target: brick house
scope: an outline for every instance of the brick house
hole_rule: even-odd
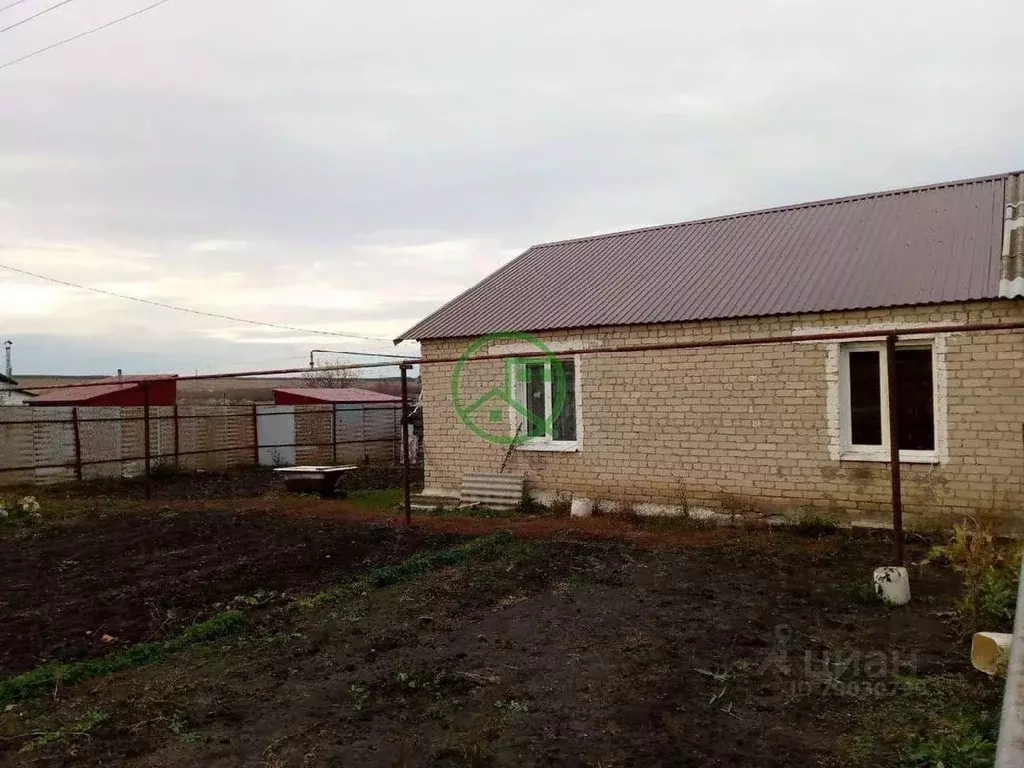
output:
[[[884,518],[890,514],[887,356],[879,332],[931,326],[933,333],[900,337],[894,356],[904,506],[908,515],[932,518],[959,512],[1009,518],[1024,513],[1024,331],[943,332],[937,328],[1024,321],[1024,174],[1014,173],[537,245],[417,324],[400,338],[421,341],[424,360],[454,360],[479,338],[497,332],[528,332],[551,353],[512,364],[498,359],[422,366],[427,493],[457,493],[463,473],[504,471],[524,475],[532,492],[659,507],[705,507],[793,513],[812,509],[857,518]],[[783,344],[601,353],[616,347],[772,336]],[[508,336],[477,341],[473,356],[532,353],[532,342]],[[833,331],[859,334],[843,341],[801,341],[806,335]]]

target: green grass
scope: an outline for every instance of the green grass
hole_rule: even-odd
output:
[[[36,732],[34,738],[22,747],[22,752],[31,752],[45,749],[54,745],[66,748],[79,739],[87,735],[96,728],[108,722],[110,718],[109,713],[94,709],[85,712],[83,716],[71,724],[52,731]]]
[[[9,679],[0,681],[0,706],[13,702],[52,693],[61,686],[72,685],[91,679],[116,673],[130,668],[149,665],[163,661],[171,654],[197,644],[240,633],[246,628],[248,621],[244,614],[233,611],[218,614],[205,621],[192,625],[182,634],[164,643],[139,643],[118,654],[67,664],[56,663],[43,666]]]
[[[162,643],[139,643],[118,654],[67,664],[49,664],[0,682],[0,707],[9,703],[53,693],[61,687],[112,674],[128,669],[162,662],[172,654],[193,646],[244,633],[250,624],[246,615],[237,611],[226,611],[189,627],[181,634]],[[330,601],[372,589],[386,587],[407,581],[420,574],[443,567],[459,565],[474,557],[496,553],[515,540],[508,531],[498,531],[452,549],[417,554],[398,564],[377,568],[353,582],[295,601],[292,605],[302,609],[311,609]]]
[[[925,700],[933,700],[936,709],[926,721],[928,725],[912,735],[908,745],[901,750],[901,768],[987,768],[994,763],[998,730],[998,712],[984,712],[976,706],[957,697],[944,699],[941,695],[931,696],[926,692]]]
[[[988,528],[976,525],[972,527],[957,525],[952,538],[946,545],[934,546],[924,562],[946,562],[963,576],[964,592],[957,605],[957,618],[960,630],[965,637],[977,631],[1009,631],[1012,626],[1015,610],[1021,558],[1024,553],[1024,544],[1000,539]]]
[[[390,586],[407,581],[420,574],[444,567],[461,565],[474,557],[495,553],[515,540],[509,531],[498,531],[452,549],[416,554],[399,564],[377,568],[357,580],[296,601],[296,605],[301,609],[310,610],[329,602],[340,600],[371,589]]]
[[[348,494],[348,498],[357,505],[374,509],[391,510],[402,506],[404,502],[404,491],[400,489],[389,489],[356,491]]]
[[[878,765],[894,765],[900,768],[987,768],[993,764],[998,723],[998,691],[1001,683],[980,677],[950,674],[919,677],[901,677],[890,696],[882,698],[840,742],[840,756],[844,766],[872,768]],[[993,699],[988,707],[982,702]]]
[[[128,669],[162,662],[171,655],[187,648],[245,632],[249,625],[246,614],[228,610],[191,626],[178,636],[161,643],[139,643],[118,654],[67,664],[49,664],[0,682],[0,705],[52,693],[60,687],[119,672]],[[472,558],[497,552],[515,540],[508,531],[498,531],[452,549],[417,554],[398,564],[377,568],[353,582],[296,601],[292,604],[301,609],[311,609],[328,602],[371,589],[386,587],[407,581],[420,574],[443,567],[460,565]]]
[[[236,611],[226,611],[218,614],[202,622],[193,625],[188,628],[179,636],[169,641],[165,644],[166,649],[172,652],[183,649],[191,645],[208,642],[223,637],[240,634],[248,627],[248,619],[243,613]]]

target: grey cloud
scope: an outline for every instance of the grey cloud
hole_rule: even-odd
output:
[[[395,295],[372,308],[319,310],[299,306],[273,312],[287,324],[418,318],[531,242],[1003,170],[1024,164],[1018,135],[1024,107],[1006,83],[1016,64],[1014,31],[992,21],[1017,9],[1011,0],[977,5],[938,0],[922,15],[918,3],[784,2],[729,6],[654,0],[639,7],[621,0],[488,4],[459,0],[437,2],[257,4],[234,0],[200,6],[180,0],[109,33],[0,72],[0,98],[18,107],[0,117],[0,223],[5,241],[58,240],[136,248],[157,255],[163,272],[192,278],[238,271],[261,287],[305,277]],[[447,264],[432,255],[401,255],[406,246],[449,241],[480,242],[474,254]],[[54,25],[26,25],[17,44],[32,47],[65,30]],[[247,241],[243,252],[195,252],[189,245],[207,239]],[[58,21],[69,30],[102,12],[73,6]],[[84,272],[63,275],[87,281],[110,275]]]

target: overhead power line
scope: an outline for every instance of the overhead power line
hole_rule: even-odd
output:
[[[296,332],[334,337],[355,338],[373,341],[391,341],[387,338],[339,331],[328,331],[308,329],[287,325],[254,320],[173,305],[153,300],[137,297],[79,284],[40,274],[7,265],[0,264],[0,269],[76,289],[180,312],[233,322]]]
[[[0,28],[0,34],[4,33],[29,22],[37,18],[55,10],[75,0],[61,0],[61,2],[40,11],[28,17],[6,27]]]
[[[157,2],[97,27],[49,45],[25,55],[7,62],[0,65],[0,70],[4,69],[31,58],[84,37],[101,31],[142,14],[166,3],[171,0],[159,0]]]
[[[14,0],[14,2],[9,3],[0,7],[0,12],[7,10],[23,3],[28,0]]]

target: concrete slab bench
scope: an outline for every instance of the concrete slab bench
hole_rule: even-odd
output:
[[[356,470],[358,466],[299,466],[278,468],[273,471],[283,474],[287,491],[298,493],[315,493],[324,498],[346,495],[344,490],[339,491],[337,487],[342,476],[346,473]]]

